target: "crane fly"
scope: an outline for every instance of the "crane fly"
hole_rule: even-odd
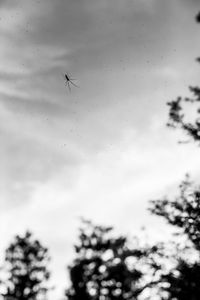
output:
[[[69,90],[70,92],[71,90],[71,85],[72,85],[78,88],[78,86],[73,82],[75,79],[76,78],[71,78],[71,76],[67,73],[64,74],[65,83]]]

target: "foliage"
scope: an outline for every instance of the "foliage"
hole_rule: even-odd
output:
[[[155,200],[151,202],[150,211],[154,214],[162,217],[170,224],[178,228],[179,230],[179,235],[185,235],[192,246],[189,247],[185,245],[184,249],[182,251],[190,250],[190,257],[189,255],[184,258],[181,258],[181,251],[177,251],[176,258],[176,263],[174,267],[166,273],[162,273],[159,280],[160,282],[161,290],[167,292],[167,297],[162,299],[186,300],[189,299],[195,300],[200,299],[200,262],[199,258],[200,250],[200,221],[199,217],[200,213],[200,188],[194,185],[191,181],[188,174],[185,179],[181,184],[179,194],[173,201],[166,198],[159,200]]]
[[[105,300],[110,299],[108,300],[138,299],[139,295],[152,283],[145,282],[144,277],[145,273],[141,267],[145,258],[151,253],[156,251],[156,249],[135,248],[131,249],[128,245],[127,238],[122,236],[118,237],[113,237],[113,230],[111,227],[95,226],[90,222],[84,221],[83,228],[80,229],[79,242],[75,247],[76,257],[73,263],[69,268],[70,274],[71,286],[67,289],[66,294],[68,300],[76,300],[80,299],[85,300],[94,300],[98,299]]]
[[[161,280],[166,283],[163,286],[163,290],[167,292],[167,299],[180,300],[199,300],[200,296],[200,276],[199,278],[200,270],[200,263],[198,262],[191,264],[188,263],[184,260],[179,260],[177,265],[175,269],[171,270],[169,273],[164,276],[161,277]]]
[[[200,214],[200,188],[195,186],[190,180],[189,176],[187,174],[185,179],[180,185],[180,191],[178,197],[171,201],[166,198],[159,200],[152,201],[150,210],[153,214],[164,217],[167,222],[172,225],[177,227],[182,230],[183,233],[186,234],[189,239],[194,245],[196,249],[200,251],[200,222],[199,218]]]
[[[7,267],[8,275],[8,279],[5,283],[5,287],[6,291],[4,294],[4,299],[23,300],[34,300],[41,299],[45,296],[47,291],[47,287],[45,287],[44,282],[48,280],[50,275],[49,271],[47,269],[47,264],[49,260],[48,249],[43,247],[39,241],[32,238],[32,234],[30,232],[26,232],[24,236],[16,236],[14,240],[7,249],[5,258]]]
[[[200,142],[200,109],[199,105],[200,101],[200,87],[196,86],[190,86],[189,89],[191,93],[191,97],[177,97],[177,99],[169,102],[167,103],[169,106],[169,121],[167,125],[170,127],[175,128],[179,128],[183,130],[193,141]],[[185,104],[193,104],[193,108],[195,109],[196,113],[195,112],[196,117],[192,116],[193,121],[189,121],[187,120],[188,114],[188,112],[185,108],[184,110]],[[196,21],[200,23],[200,12],[199,12],[196,17]],[[200,62],[200,58],[197,58],[197,61]],[[186,111],[186,116],[185,114]]]

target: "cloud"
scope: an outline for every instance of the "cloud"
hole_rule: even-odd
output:
[[[1,144],[2,146],[0,150],[1,162],[2,167],[0,172],[1,184],[1,210],[15,207],[22,204],[26,204],[29,200],[34,189],[40,184],[45,182],[62,168],[72,168],[76,169],[82,158],[75,146],[72,140],[70,142],[70,133],[68,139],[64,132],[63,124],[56,122],[56,127],[53,120],[55,111],[53,106],[47,113],[46,109],[50,106],[48,105],[34,104],[27,101],[25,106],[22,100],[22,109],[20,106],[20,101],[15,98],[10,101],[7,97],[4,103],[1,107]],[[64,123],[67,125],[71,126],[69,121]],[[31,107],[34,105],[34,109]],[[59,128],[61,129],[59,133]]]
[[[81,165],[77,169],[73,168],[69,170],[67,164],[44,181],[40,180],[31,194],[31,202],[21,208],[16,207],[7,215],[3,214],[2,218],[7,217],[9,235],[20,232],[25,228],[29,228],[49,246],[54,260],[53,264],[55,281],[60,291],[65,287],[63,262],[70,263],[73,252],[72,245],[76,238],[76,230],[79,225],[78,217],[83,216],[91,219],[95,222],[114,225],[118,230],[132,234],[136,233],[142,224],[156,232],[156,223],[146,212],[148,205],[148,200],[164,196],[174,185],[178,185],[184,174],[189,169],[198,172],[199,150],[192,145],[184,147],[177,145],[174,139],[162,139],[166,134],[167,129],[161,130],[156,122],[149,127],[146,137],[142,137],[133,131],[127,132],[121,139],[99,151],[96,155],[85,157]],[[165,228],[160,225],[161,232],[165,234]],[[18,222],[15,227],[13,225],[17,218]]]
[[[2,248],[13,234],[22,232],[28,227],[51,248],[54,259],[53,267],[57,284],[65,284],[63,261],[71,258],[72,248],[78,224],[78,217],[82,215],[100,223],[114,224],[119,231],[132,232],[144,224],[155,229],[157,225],[146,212],[148,199],[161,196],[181,180],[185,172],[191,170],[197,175],[199,155],[194,146],[181,147],[176,144],[180,134],[172,133],[165,128],[167,116],[166,102],[178,94],[184,93],[191,80],[198,81],[198,72],[189,66],[198,48],[198,38],[199,32],[192,18],[194,7],[182,1],[112,0],[93,0],[23,1],[8,0],[1,3],[2,13],[0,23],[1,44],[0,53],[1,70],[0,75],[0,112],[1,166],[0,175]],[[67,90],[62,75],[68,71],[75,77],[80,88],[74,88],[71,93]]]
[[[2,125],[3,156],[8,165],[7,182],[4,189],[8,191],[9,177],[15,190],[23,190],[23,181],[26,177],[26,191],[35,186],[36,182],[43,181],[46,174],[52,177],[56,169],[58,173],[65,163],[73,169],[72,165],[85,160],[90,156],[95,156],[109,145],[116,144],[131,127],[136,134],[144,130],[143,135],[155,112],[162,113],[163,100],[157,109],[159,98],[163,97],[162,90],[168,95],[168,86],[164,88],[164,80],[171,78],[168,82],[172,85],[172,79],[177,81],[181,72],[172,68],[172,63],[177,56],[168,51],[176,38],[168,31],[171,27],[168,14],[162,15],[164,9],[169,12],[172,6],[163,1],[119,1],[92,1],[85,0],[80,2],[74,1],[29,1],[7,1],[2,3],[1,30],[3,43],[0,52],[1,72],[0,76],[2,84],[0,88],[1,101],[4,117],[1,121]],[[74,70],[81,87],[71,94],[67,93],[63,80],[62,75],[68,68]],[[68,149],[64,154],[59,145],[67,145]],[[17,173],[21,173],[21,180],[17,178]],[[166,36],[165,40],[160,43],[162,36]],[[159,83],[163,84],[161,88],[157,88]],[[52,156],[56,161],[50,163]],[[183,86],[179,84],[176,89]],[[28,173],[32,174],[29,179]],[[158,78],[161,73],[162,78]]]

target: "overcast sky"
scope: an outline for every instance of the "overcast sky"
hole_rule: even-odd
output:
[[[176,143],[180,135],[166,128],[167,114],[166,102],[175,98],[179,95],[186,95],[188,85],[198,84],[200,71],[195,59],[200,54],[200,26],[193,20],[199,9],[198,0],[30,0],[0,0],[0,137],[1,141],[0,152],[0,218],[1,254],[14,235],[29,229],[49,248],[52,259],[53,282],[58,286],[54,293],[59,300],[66,285],[66,265],[70,262],[81,216],[102,224],[114,225],[118,231],[132,234],[144,224],[153,235],[163,235],[164,226],[158,233],[162,221],[151,217],[146,210],[150,199],[160,198],[176,187],[188,170],[195,177],[198,173],[198,166],[200,162],[199,150],[194,144],[181,146]],[[72,87],[71,94],[65,84],[63,75],[67,71],[74,77],[79,88]]]

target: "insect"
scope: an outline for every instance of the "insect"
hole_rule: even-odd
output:
[[[72,77],[67,73],[64,74],[65,83],[67,86],[70,92],[71,90],[71,85],[76,86],[74,87],[79,87],[72,81],[76,80],[74,78],[70,78]]]

